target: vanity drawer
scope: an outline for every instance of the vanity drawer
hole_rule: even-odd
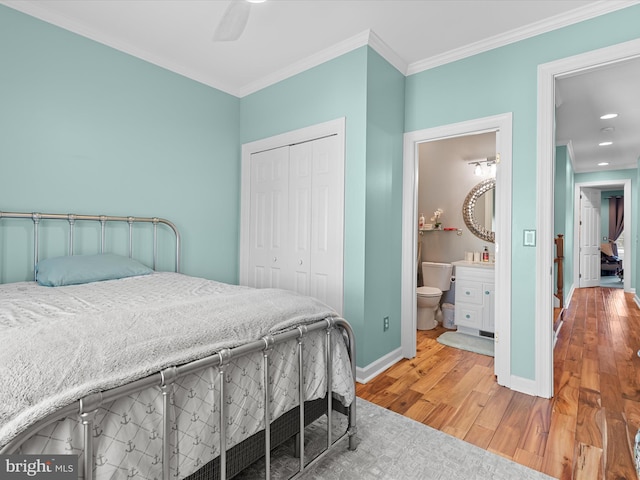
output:
[[[462,302],[480,305],[483,305],[483,287],[481,282],[468,281],[465,280],[456,282],[455,292],[456,294],[456,302]]]
[[[483,307],[479,305],[465,304],[456,302],[455,307],[455,324],[461,326],[477,329],[481,329],[483,316]]]

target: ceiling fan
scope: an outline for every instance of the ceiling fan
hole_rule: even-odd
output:
[[[231,0],[220,21],[213,35],[213,41],[235,41],[241,36],[247,24],[252,4],[265,2],[267,0]]]

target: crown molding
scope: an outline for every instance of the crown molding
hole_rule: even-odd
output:
[[[341,56],[363,46],[369,46],[379,54],[402,74],[406,76],[407,63],[372,30],[365,30],[359,34],[345,40],[335,45],[291,65],[271,75],[264,77],[241,88],[238,93],[238,97],[243,97],[286,79]]]
[[[484,52],[523,40],[564,27],[587,20],[640,3],[640,0],[601,0],[593,3],[550,18],[517,28],[499,35],[437,55],[409,64],[406,75],[411,75]]]
[[[13,9],[107,46],[226,93],[241,98],[352,51],[363,46],[369,46],[401,73],[407,76],[528,38],[640,3],[640,0],[602,0],[543,21],[534,23],[497,36],[410,64],[405,61],[375,33],[371,30],[365,31],[258,80],[242,86],[225,84],[208,75],[175,62],[168,61],[143,49],[136,47],[113,36],[91,29],[72,19],[50,11],[32,0],[0,0],[0,3]]]
[[[310,56],[300,61],[294,63],[280,70],[239,88],[238,96],[243,97],[310,69],[329,61],[368,44],[371,32],[366,30],[335,45]]]
[[[368,45],[401,73],[406,77],[408,66],[407,62],[403,59],[387,44],[374,32],[370,30]]]

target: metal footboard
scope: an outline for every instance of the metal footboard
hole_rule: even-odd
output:
[[[334,440],[331,433],[332,403],[332,370],[333,352],[331,338],[332,331],[338,329],[344,338],[349,352],[351,372],[355,383],[355,341],[352,328],[345,320],[332,318],[296,328],[287,332],[266,336],[259,340],[230,349],[224,349],[214,355],[183,365],[170,367],[160,372],[128,384],[88,396],[43,419],[18,435],[0,451],[3,454],[17,453],[24,442],[42,428],[60,419],[77,414],[84,429],[84,453],[80,461],[82,479],[93,480],[95,464],[93,428],[98,408],[106,403],[153,386],[160,388],[163,398],[163,441],[162,464],[163,480],[170,480],[171,419],[169,413],[171,398],[176,380],[182,376],[198,372],[211,367],[217,368],[220,373],[220,414],[220,479],[226,480],[226,429],[227,415],[225,405],[226,387],[223,374],[231,361],[242,356],[262,351],[263,359],[264,398],[265,446],[265,479],[271,479],[270,458],[271,393],[269,386],[269,355],[275,345],[297,339],[296,355],[299,367],[299,387],[298,394],[300,422],[298,445],[300,456],[298,471],[292,478],[296,478],[322,458],[342,439],[349,437],[349,449],[355,450],[356,418],[355,398],[348,410],[348,427],[344,433]],[[304,454],[305,426],[305,411],[303,407],[305,399],[303,339],[308,333],[326,329],[326,345],[325,354],[327,389],[327,445],[325,450],[305,466]]]

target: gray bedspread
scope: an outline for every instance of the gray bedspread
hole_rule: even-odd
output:
[[[90,393],[107,389],[141,378],[170,366],[183,364],[211,354],[223,348],[236,346],[299,324],[337,316],[334,311],[319,301],[284,290],[239,287],[173,273],[156,273],[151,275],[84,285],[50,288],[28,282],[0,285],[0,446],[40,418]]]

